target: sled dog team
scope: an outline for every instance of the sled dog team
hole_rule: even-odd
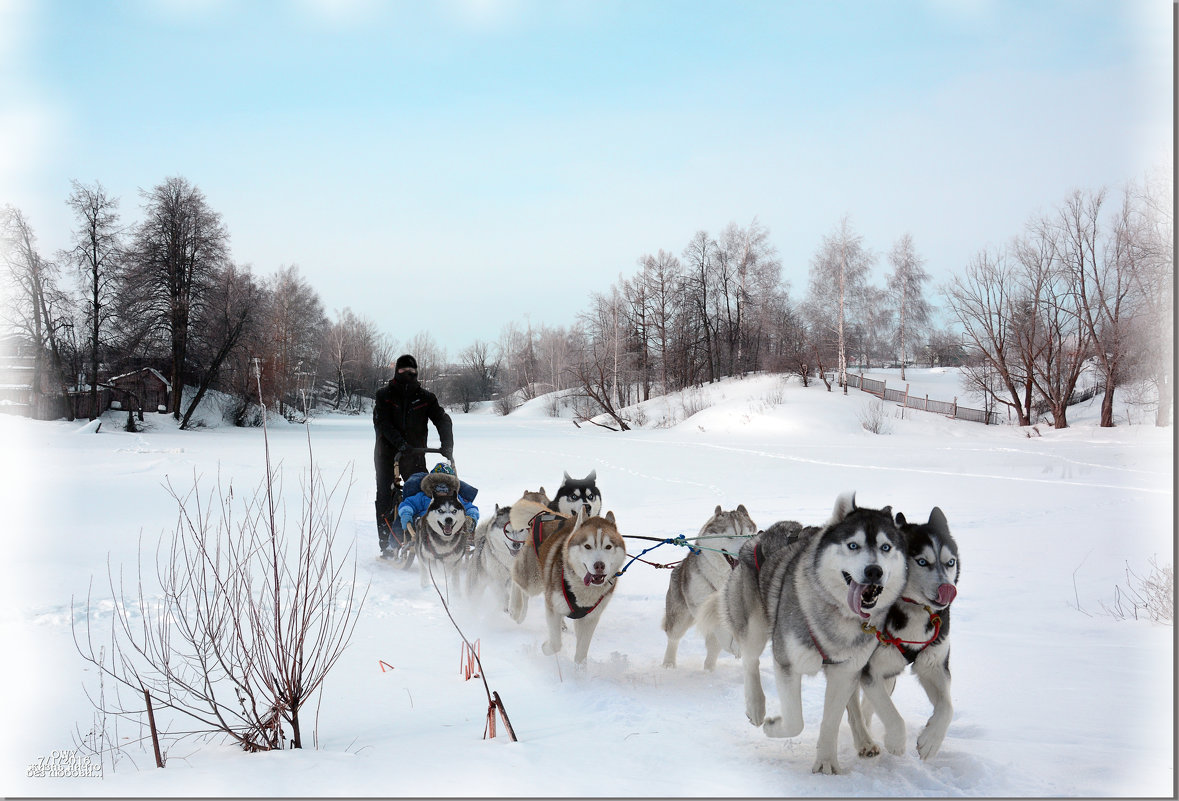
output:
[[[822,526],[784,520],[759,531],[743,504],[728,512],[717,506],[670,575],[662,626],[668,638],[663,667],[675,668],[679,642],[694,624],[706,642],[705,670],[712,670],[722,649],[741,659],[746,717],[770,738],[797,737],[804,728],[801,694],[802,676],[822,672],[827,683],[813,772],[838,773],[837,739],[845,710],[858,755],[867,758],[881,753],[868,728],[874,714],[884,726],[884,748],[897,755],[905,753],[906,725],[890,698],[897,677],[909,664],[934,708],[917,740],[917,751],[924,760],[937,755],[951,719],[949,656],[950,611],[959,575],[958,549],[942,510],[934,506],[926,523],[914,523],[887,506],[874,510],[857,506],[852,492],[837,497],[831,517]],[[626,545],[612,512],[603,513],[595,471],[575,480],[567,474],[552,500],[542,488],[487,516],[476,528],[466,571],[466,591],[476,600],[489,588],[502,609],[518,622],[525,621],[530,597],[543,596],[548,636],[541,648],[547,656],[560,652],[565,621],[570,619],[575,641],[574,663],[584,667],[591,639],[627,561]],[[781,709],[778,715],[767,715],[759,661],[768,644]]]

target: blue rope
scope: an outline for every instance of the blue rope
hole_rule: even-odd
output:
[[[647,548],[631,558],[627,563],[614,577],[620,577],[631,565],[636,560],[647,553],[665,544],[681,545],[688,548],[692,554],[699,554],[701,549],[689,543],[684,535],[680,534],[673,538],[667,538]]]

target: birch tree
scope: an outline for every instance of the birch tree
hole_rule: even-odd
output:
[[[929,320],[930,307],[924,296],[924,284],[931,278],[924,268],[925,261],[917,254],[911,234],[905,233],[894,244],[887,258],[894,271],[887,277],[887,292],[897,316],[897,326],[896,343],[900,352],[901,380],[905,380],[906,357],[916,351],[908,345],[915,340],[913,328],[925,325]]]
[[[813,258],[810,273],[809,304],[816,326],[834,335],[836,348],[838,383],[847,393],[847,333],[848,305],[863,285],[874,260],[873,254],[865,248],[862,236],[855,232],[846,214],[832,233],[824,236],[819,250]]]

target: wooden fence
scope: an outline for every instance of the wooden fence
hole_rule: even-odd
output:
[[[849,386],[874,395],[887,402],[894,402],[905,407],[944,415],[951,418],[994,425],[999,424],[1001,419],[997,413],[960,406],[955,398],[952,402],[930,399],[928,395],[920,396],[910,395],[908,383],[903,390],[887,387],[887,382],[867,378],[860,374],[849,373],[847,377]],[[837,373],[832,372],[829,379],[833,384],[837,379]]]

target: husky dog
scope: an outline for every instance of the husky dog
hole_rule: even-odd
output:
[[[491,588],[499,600],[501,609],[507,613],[513,561],[527,542],[527,530],[514,530],[510,524],[511,505],[501,506],[497,504],[493,515],[481,520],[474,534],[473,550],[471,558],[467,565],[466,586],[468,597],[478,603],[487,587]],[[539,492],[524,492],[524,498],[547,505],[549,500],[542,487]]]
[[[760,657],[770,637],[769,616],[759,587],[758,576],[772,554],[819,530],[818,527],[805,527],[797,521],[778,521],[740,546],[737,563],[720,589],[704,603],[696,625],[724,641],[726,637],[731,640],[730,650],[742,659],[746,714],[753,725],[761,726],[765,715],[765,697],[760,678]]]
[[[569,521],[542,546],[542,573],[548,637],[542,646],[543,653],[551,656],[561,650],[563,622],[567,618],[572,619],[575,638],[574,665],[584,666],[592,637],[603,612],[615,589],[618,575],[626,558],[625,542],[616,527],[613,512],[608,512],[606,516],[585,518],[579,514],[575,520]]]
[[[878,510],[856,507],[853,492],[838,497],[830,520],[820,529],[801,529],[791,537],[791,525],[782,528],[788,532],[774,548],[763,549],[754,570],[733,574],[733,581],[755,580],[762,607],[745,620],[732,623],[744,667],[746,715],[770,737],[795,737],[803,730],[801,676],[824,671],[827,685],[813,772],[839,773],[837,748],[839,727],[862,670],[874,651],[878,640],[862,627],[865,623],[879,627],[905,586],[907,569],[904,534],[895,527],[890,507]],[[783,715],[766,718],[764,698],[756,663],[768,639],[771,644],[775,677]],[[749,588],[726,587],[726,593],[750,600]],[[728,615],[739,615],[742,608],[726,601]],[[757,619],[757,611],[765,613],[765,621]]]
[[[724,511],[719,504],[713,514],[701,529],[693,549],[672,571],[667,592],[662,627],[668,638],[663,667],[675,668],[679,642],[688,630],[698,622],[699,613],[704,602],[722,587],[737,562],[737,556],[742,545],[756,533],[757,529],[743,504],[732,511]],[[723,644],[715,630],[700,628],[705,637],[706,649],[705,670],[713,670],[722,645],[729,645],[732,639],[727,637]]]
[[[460,482],[453,473],[433,472],[421,480],[421,493],[431,498],[429,506],[416,523],[406,526],[411,530],[419,563],[421,587],[429,587],[432,568],[437,565],[443,568],[448,585],[454,582],[457,587],[459,569],[467,551],[467,530],[474,527],[474,517],[468,518],[466,508],[458,496]]]
[[[530,597],[541,593],[543,586],[541,570],[543,565],[542,547],[547,540],[556,534],[562,526],[573,522],[567,514],[553,510],[550,503],[530,499],[527,494],[511,506],[509,514],[509,530],[523,533],[525,540],[521,549],[512,562],[508,609],[509,614],[517,623],[522,623],[526,617]]]
[[[602,503],[600,492],[596,484],[596,470],[592,470],[585,478],[579,480],[571,478],[566,471],[563,475],[563,481],[556,493],[550,506],[554,510],[570,517],[574,517],[580,509],[585,517],[592,517],[600,515]]]
[[[889,611],[879,637],[880,643],[861,673],[860,684],[864,694],[862,715],[858,695],[854,693],[848,707],[848,715],[857,749],[861,756],[876,756],[880,751],[866,730],[873,711],[879,715],[885,727],[885,747],[893,754],[903,754],[906,740],[905,724],[890,698],[897,677],[909,664],[933,705],[933,712],[917,741],[918,754],[925,760],[936,755],[942,743],[953,714],[950,692],[949,652],[950,606],[956,596],[960,569],[958,549],[942,509],[934,507],[926,524],[910,524],[899,512],[895,520],[907,538],[908,577],[902,596]]]

